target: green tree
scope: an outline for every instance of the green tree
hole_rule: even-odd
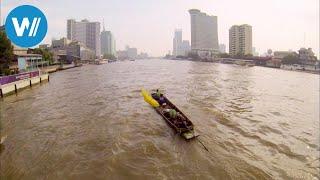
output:
[[[240,52],[237,53],[237,54],[233,56],[233,58],[240,59],[244,58],[244,53]]]
[[[34,49],[29,49],[29,52],[32,53],[37,54],[41,54],[44,61],[48,61],[50,65],[51,64],[53,63],[53,53],[51,52],[47,49],[36,48]]]
[[[297,55],[293,54],[290,54],[286,56],[282,59],[282,64],[298,64],[299,62],[299,57]]]
[[[115,60],[116,58],[114,55],[110,54],[104,54],[103,57],[105,59]]]
[[[249,58],[253,57],[253,55],[249,53],[250,54],[245,54],[244,58],[245,56],[245,58]]]
[[[9,65],[10,65],[14,57],[13,50],[13,46],[11,45],[11,41],[8,39],[6,34],[4,31],[0,31],[0,74],[6,74],[10,73],[9,69]]]
[[[231,56],[227,53],[219,53],[218,56],[220,58],[229,58]]]

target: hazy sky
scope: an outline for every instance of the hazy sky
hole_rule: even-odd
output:
[[[218,16],[218,26],[219,42],[228,45],[228,31],[231,26],[235,24],[250,24],[253,28],[253,45],[259,53],[265,53],[269,47],[273,50],[298,50],[301,46],[311,47],[318,56],[319,54],[319,0],[207,0],[91,0],[87,1],[73,0],[2,0],[2,16],[5,18],[9,11],[18,5],[29,4],[35,5],[44,11],[48,19],[49,27],[48,34],[43,43],[50,43],[52,38],[66,37],[66,19],[73,18],[80,20],[85,18],[91,21],[101,21],[104,19],[106,28],[114,33],[117,43],[117,50],[124,49],[125,45],[129,45],[132,47],[137,47],[139,52],[143,51],[156,56],[163,55],[169,51],[172,51],[172,41],[174,28],[183,28],[183,38],[190,41],[190,18],[188,10],[192,8],[197,8],[208,14]]]

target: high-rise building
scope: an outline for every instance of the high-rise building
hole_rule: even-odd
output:
[[[127,54],[129,58],[136,58],[138,53],[137,52],[137,48],[127,48]]]
[[[220,53],[226,53],[226,45],[224,44],[219,44],[219,49]]]
[[[182,55],[181,49],[182,39],[182,30],[180,29],[176,29],[174,34],[173,43],[173,55],[176,56]]]
[[[112,31],[105,31],[105,29],[103,29],[103,31],[101,33],[101,54],[103,55],[107,54],[114,55],[115,57],[116,53],[116,44],[115,39],[112,33],[110,32]]]
[[[68,19],[70,20],[67,20],[67,38],[72,41],[77,41],[82,43],[88,48],[94,51],[97,57],[100,55],[100,23],[98,22],[90,22],[87,20],[83,20],[79,22],[76,21],[72,19]]]
[[[233,56],[239,54],[244,55],[248,54],[252,54],[252,28],[250,25],[244,24],[242,25],[236,25],[232,26],[229,30],[229,54]]]
[[[197,9],[190,9],[189,11],[191,18],[191,50],[194,51],[219,51],[218,34],[217,16],[210,16],[205,13],[204,13]]]
[[[174,34],[173,43],[173,56],[187,56],[187,55],[190,50],[190,44],[188,40],[182,40],[182,30],[180,29],[176,29]]]
[[[183,40],[181,44],[181,55],[183,56],[187,56],[189,52],[191,49],[190,44],[188,40]]]

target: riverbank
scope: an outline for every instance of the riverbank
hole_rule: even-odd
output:
[[[43,68],[39,68],[39,71],[36,71],[38,75],[34,76],[28,73],[24,73],[16,75],[13,75],[12,78],[16,79],[20,79],[21,77],[21,80],[14,80],[13,82],[2,84],[0,82],[0,97],[2,98],[13,94],[17,94],[20,91],[24,89],[43,82],[45,81],[49,81],[50,77],[49,76],[50,73],[55,73],[53,72],[61,71],[78,67],[82,66],[82,64],[80,65],[75,65],[71,64],[73,65],[66,65],[62,66],[58,65],[48,66]]]
[[[55,65],[49,66],[42,68],[40,68],[41,71],[47,73],[53,73],[59,71],[65,70],[78,67],[82,66],[82,63],[81,65],[77,65],[72,64],[68,65],[62,65],[64,66],[59,65]]]
[[[316,74],[320,75],[320,69],[316,70],[305,69],[289,68],[287,66],[279,67],[275,67],[259,65],[255,65],[253,66],[251,65],[247,67],[252,67],[256,66],[268,68],[278,69],[288,71],[302,72],[305,73]],[[241,66],[247,66],[240,63],[233,62],[231,63],[230,62],[226,63],[222,62],[218,60],[202,60],[186,59],[167,59],[165,60],[185,61],[202,62],[213,63],[226,64],[230,64]]]

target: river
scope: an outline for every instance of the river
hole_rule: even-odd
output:
[[[44,83],[22,91],[17,95],[9,96],[0,101],[1,120],[3,125],[2,134],[6,134],[7,138],[0,152],[0,176],[5,179],[184,179],[319,179],[319,75],[259,67],[248,67],[200,62],[163,60],[136,60],[99,65],[88,65],[51,74],[49,83]],[[158,114],[143,99],[140,94],[141,87],[150,90],[161,89],[193,122],[200,139],[208,147],[209,153],[196,141],[186,142],[172,130]]]

